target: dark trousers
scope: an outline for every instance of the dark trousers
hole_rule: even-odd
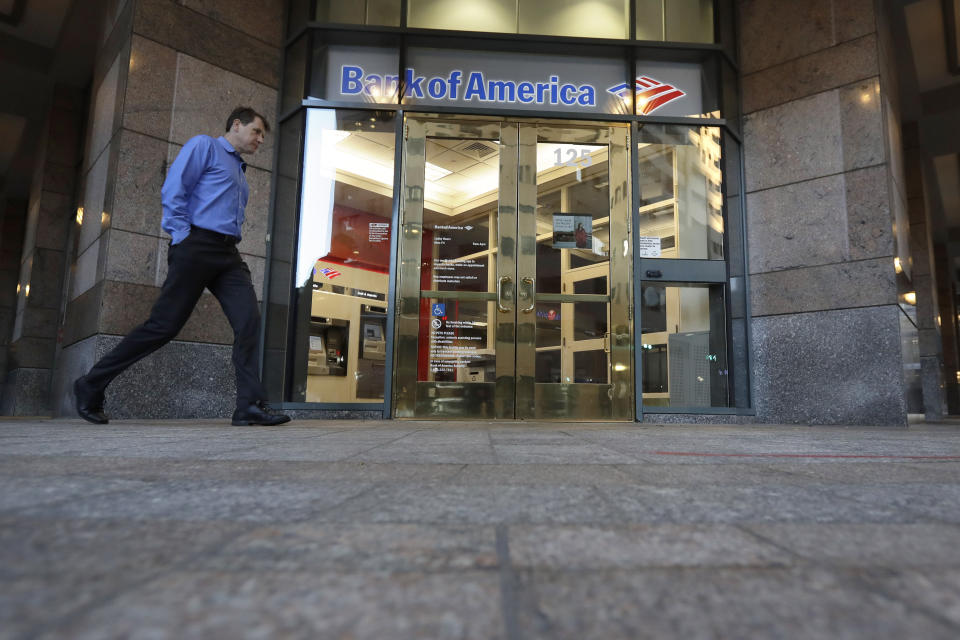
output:
[[[237,407],[244,407],[266,397],[258,375],[258,350],[260,327],[260,315],[249,269],[242,259],[234,243],[224,241],[224,236],[195,227],[186,239],[168,249],[168,275],[148,320],[125,337],[123,341],[95,365],[85,377],[87,386],[102,391],[122,371],[172,340],[184,326],[205,288],[209,289],[218,300],[234,332],[233,363],[236,371]]]

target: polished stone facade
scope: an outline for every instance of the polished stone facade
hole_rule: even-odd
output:
[[[196,134],[222,135],[229,110],[240,104],[250,106],[275,123],[284,2],[173,2],[169,0],[124,0],[108,17],[92,98],[84,176],[84,220],[77,230],[66,313],[64,343],[53,388],[57,415],[72,415],[70,382],[147,317],[166,275],[167,236],[161,230],[160,190],[169,165],[185,142]],[[122,374],[107,391],[108,410],[113,417],[210,417],[230,415],[236,393],[230,356],[233,334],[215,298],[206,292],[178,339]],[[250,193],[240,251],[251,270],[258,298],[262,298],[273,149],[270,135],[257,154],[247,158]]]
[[[880,81],[881,55],[875,4],[870,0],[787,3],[776,0],[740,1],[748,239],[752,314],[754,402],[757,421],[777,423],[905,425],[906,421],[892,213],[889,189],[891,159],[898,151],[888,143],[890,111],[885,108],[887,87]]]

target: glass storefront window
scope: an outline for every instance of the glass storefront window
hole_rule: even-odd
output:
[[[400,0],[356,0],[352,2],[344,2],[340,0],[318,0],[316,4],[316,11],[314,19],[318,22],[329,23],[361,24],[391,26],[400,26]]]
[[[383,403],[386,344],[394,175],[395,114],[388,112],[318,109],[307,111],[299,232],[293,275],[296,294],[295,351],[293,355],[292,401],[339,403]]]
[[[484,32],[517,33],[517,0],[473,0],[466,2],[459,0],[408,0],[408,12],[407,23],[410,28],[418,28],[478,31]]]
[[[700,284],[672,285],[643,281],[638,306],[640,310],[643,405],[655,411],[657,407],[688,408],[729,406],[729,377],[724,284]]]
[[[714,12],[714,0],[636,0],[636,39],[642,40],[704,43],[715,43]]]
[[[621,39],[628,38],[629,0],[595,0],[587,3],[582,0],[519,0],[518,7],[519,14],[518,27],[519,33],[558,36]]]
[[[396,71],[399,66],[400,53],[397,48],[318,43],[314,50],[308,96],[312,98],[379,104],[397,103],[400,89],[400,79]]]
[[[724,256],[724,232],[720,129],[716,127],[692,127],[673,125],[640,125],[638,137],[638,206],[635,219],[641,243],[648,251],[643,257],[722,260]]]
[[[629,0],[473,0],[469,3],[458,0],[408,0],[408,27],[421,28],[578,37],[622,39],[628,38]]]

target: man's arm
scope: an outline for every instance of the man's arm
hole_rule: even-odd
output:
[[[191,217],[188,207],[194,187],[207,165],[209,153],[211,149],[211,139],[203,136],[197,136],[188,141],[177,156],[169,170],[162,188],[162,206],[163,210],[162,229],[171,236],[173,245],[179,244],[190,233]]]

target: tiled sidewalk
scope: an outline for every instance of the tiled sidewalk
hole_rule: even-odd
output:
[[[377,422],[294,422],[278,428],[230,427],[221,421],[121,422],[99,427],[76,421],[0,420],[0,638],[245,638],[428,639],[847,638],[960,638],[960,426],[914,424],[909,429],[859,428]]]

